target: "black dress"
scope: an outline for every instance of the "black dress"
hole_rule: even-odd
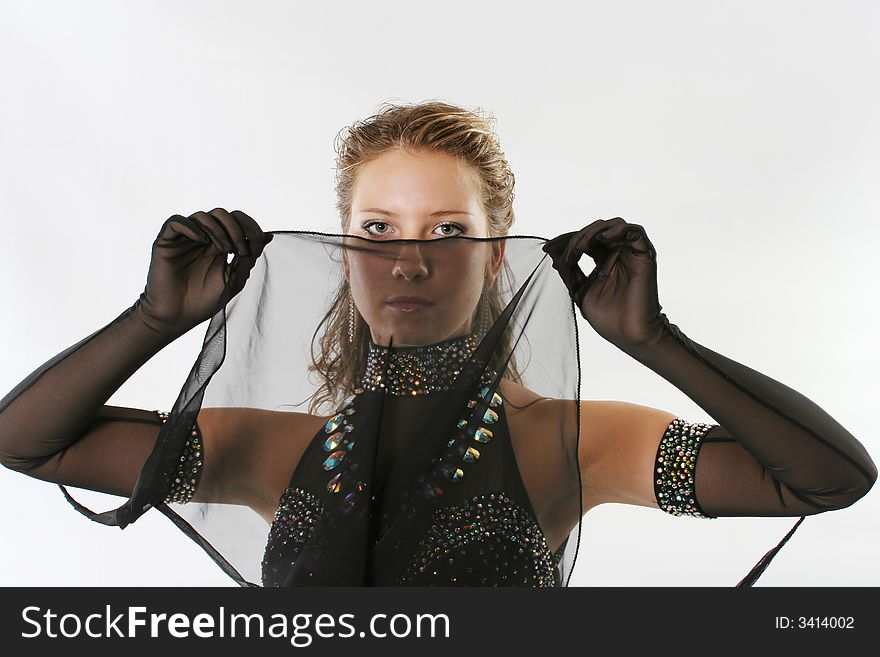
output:
[[[564,545],[553,554],[544,536],[518,468],[508,426],[504,400],[496,391],[477,425],[468,429],[462,458],[442,502],[437,505],[427,523],[402,533],[395,550],[381,550],[382,559],[371,552],[364,563],[363,586],[435,585],[452,586],[561,586],[560,563]],[[407,422],[430,408],[428,395],[411,396],[414,386],[413,368],[395,367],[401,359],[393,359],[387,387],[372,386],[368,378],[356,389],[309,444],[279,501],[262,563],[263,586],[284,586],[296,581],[306,584],[316,579],[316,572],[296,568],[296,561],[325,508],[339,496],[343,467],[354,450],[370,454],[378,447],[370,442],[377,436],[395,436],[407,444],[379,444],[376,462],[376,474],[366,487],[372,488],[369,523],[364,524],[368,553],[389,530],[394,510],[411,490],[406,484],[434,466],[445,444],[433,444],[412,433],[383,430],[373,434],[358,429],[381,421],[370,414],[382,408],[386,423]],[[412,366],[417,360],[421,366],[433,352],[438,368],[454,364],[450,356],[455,349],[464,354],[472,341],[460,337],[432,347],[393,350],[396,357],[404,355]],[[379,371],[390,351],[370,342],[368,373]],[[477,493],[466,485],[472,479],[493,481],[492,489]],[[342,543],[352,551],[341,557],[349,562],[358,559],[361,542]],[[450,427],[448,443],[456,441],[456,427]],[[428,394],[439,398],[448,393],[436,389]],[[383,407],[377,396],[388,395]],[[394,460],[401,452],[406,454],[406,460]],[[490,389],[483,384],[480,392],[486,395]],[[476,404],[480,397],[476,393],[471,401]]]

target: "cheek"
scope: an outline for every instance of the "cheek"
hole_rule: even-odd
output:
[[[389,276],[389,266],[386,260],[375,255],[361,254],[352,251],[347,254],[349,277],[349,282],[353,285],[359,285],[366,287],[382,283],[382,276]]]
[[[375,289],[375,282],[372,281],[372,276],[368,267],[362,259],[349,257],[348,262],[348,280],[351,292],[356,302],[359,307],[365,307],[368,303],[369,296],[371,290]]]
[[[468,258],[466,264],[462,264],[467,268],[467,277],[473,287],[481,291],[486,282],[488,274],[488,270],[492,259],[492,249],[491,245],[485,245],[485,247],[480,249],[473,249]]]
[[[434,276],[436,280],[438,289],[442,290],[445,296],[458,302],[465,302],[472,299],[475,304],[479,298],[486,283],[490,252],[483,249],[471,249],[457,253],[455,257],[439,259],[435,262]]]

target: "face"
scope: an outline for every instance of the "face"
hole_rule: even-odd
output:
[[[488,223],[481,205],[475,169],[446,154],[433,152],[415,154],[394,150],[386,153],[360,168],[353,191],[351,222],[347,233],[376,242],[374,249],[346,249],[343,253],[343,268],[359,313],[367,322],[374,342],[379,345],[414,346],[434,343],[468,332],[481,295],[493,283],[503,261],[504,241],[444,240],[439,238],[458,236],[488,237]],[[412,306],[388,303],[398,296],[420,297],[430,303]],[[355,247],[374,247],[361,240],[348,240]],[[418,240],[425,243],[382,243],[399,239]]]

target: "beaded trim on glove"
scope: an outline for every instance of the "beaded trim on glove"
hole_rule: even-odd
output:
[[[654,493],[659,506],[665,512],[678,516],[684,515],[710,519],[715,517],[704,514],[697,501],[695,492],[694,475],[698,453],[703,444],[702,440],[706,434],[714,425],[696,422],[688,422],[676,417],[668,426],[660,442],[654,464]]]
[[[203,467],[202,455],[203,451],[202,437],[197,423],[195,423],[179,460],[172,485],[165,499],[165,503],[173,503],[185,504],[189,502],[193,496],[197,487]],[[170,414],[164,411],[156,410],[162,424],[166,422]]]

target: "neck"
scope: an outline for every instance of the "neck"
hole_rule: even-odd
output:
[[[467,333],[427,345],[397,347],[377,346],[369,336],[364,375],[359,386],[367,390],[384,389],[388,394],[396,396],[412,396],[423,395],[452,388],[464,366],[468,362],[479,343],[476,333]]]

